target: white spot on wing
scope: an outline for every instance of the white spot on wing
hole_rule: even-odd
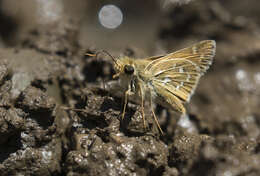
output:
[[[192,48],[192,52],[193,54],[197,54],[197,47],[195,46],[193,47]]]
[[[187,74],[187,76],[186,81],[190,81],[191,76],[189,75],[191,74]]]
[[[163,83],[166,84],[170,82],[172,80],[167,77],[165,79],[164,77]]]
[[[176,88],[178,91],[180,87],[183,87],[184,83],[185,82],[181,82],[180,85],[177,85]]]
[[[200,72],[201,71],[200,67],[196,65],[197,66],[195,66],[197,71]]]
[[[183,73],[184,71],[182,67],[180,67],[179,70],[180,73]]]

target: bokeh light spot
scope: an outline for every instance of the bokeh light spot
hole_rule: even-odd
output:
[[[117,6],[113,5],[109,4],[111,5],[106,5],[101,8],[98,14],[99,22],[102,23],[100,24],[106,28],[113,29],[119,27],[123,20],[123,16],[122,12]]]

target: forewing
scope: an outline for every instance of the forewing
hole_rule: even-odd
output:
[[[173,95],[177,97],[184,102],[188,102],[195,89],[199,79],[206,71],[212,63],[213,58],[215,54],[215,50],[216,46],[215,41],[207,40],[208,41],[203,41],[192,46],[167,55],[163,57],[153,60],[147,65],[145,69],[145,73],[152,75],[152,83],[158,86],[162,85],[161,86],[168,91]]]

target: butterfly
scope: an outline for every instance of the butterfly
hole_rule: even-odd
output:
[[[161,133],[163,133],[153,108],[153,104],[157,103],[170,108],[181,113],[185,114],[186,112],[184,104],[189,102],[196,88],[200,78],[208,69],[212,63],[216,48],[216,42],[213,40],[205,40],[188,47],[168,54],[141,59],[136,59],[125,56],[117,59],[115,58],[105,51],[101,51],[107,53],[113,60],[116,74],[112,78],[119,78],[119,84],[124,92],[124,103],[122,115],[122,119],[124,118],[129,97],[132,96],[140,98],[141,109],[144,126],[146,127],[146,122],[144,110],[144,102],[148,100],[150,104],[152,114],[157,126]],[[97,52],[94,56],[97,56]]]

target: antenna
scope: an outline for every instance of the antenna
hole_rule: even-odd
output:
[[[102,51],[98,51],[94,54],[86,53],[85,55],[93,57],[96,57],[96,59],[98,55],[103,53],[106,54],[112,58],[113,62],[117,65],[116,58],[111,55],[110,53],[105,50],[100,50]]]

